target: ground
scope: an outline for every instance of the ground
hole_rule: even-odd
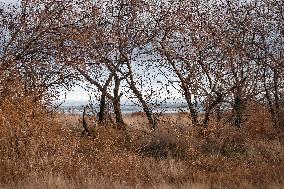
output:
[[[0,188],[192,188],[196,189],[205,188],[284,188],[284,145],[283,132],[275,128],[265,112],[258,112],[248,118],[241,128],[235,128],[224,119],[219,122],[212,118],[209,126],[206,131],[191,125],[190,120],[186,114],[168,114],[159,118],[159,126],[157,130],[153,131],[149,128],[146,117],[142,114],[125,115],[124,119],[127,124],[126,130],[116,130],[112,124],[97,125],[94,127],[94,120],[88,120],[91,131],[91,136],[86,136],[82,133],[83,129],[80,115],[69,115],[55,114],[51,116],[38,115],[43,116],[41,120],[30,121],[24,126],[15,127],[13,133],[7,128],[2,127],[0,145],[0,155],[1,159],[0,166]]]

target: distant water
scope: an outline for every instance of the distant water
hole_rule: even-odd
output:
[[[162,113],[168,113],[185,112],[189,110],[183,105],[184,106],[171,105],[170,103],[169,105],[165,105],[157,107],[154,107],[152,108],[153,112]],[[62,106],[57,110],[60,112],[67,114],[79,114],[79,115],[83,114],[83,106]],[[140,107],[133,105],[122,105],[121,108],[123,114],[130,114],[136,112],[142,111],[144,110]],[[99,111],[99,107],[97,106],[98,107],[89,108],[87,109],[88,113],[94,112],[98,112]]]

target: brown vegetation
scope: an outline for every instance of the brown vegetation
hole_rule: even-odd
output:
[[[6,110],[1,109],[0,152],[0,182],[1,188],[144,188],[254,188],[282,188],[284,183],[283,171],[284,167],[284,148],[283,133],[275,129],[265,109],[255,106],[257,110],[252,110],[245,126],[239,129],[224,123],[214,122],[208,126],[209,133],[205,139],[199,132],[199,128],[192,128],[180,121],[180,115],[164,115],[162,123],[158,130],[152,131],[147,130],[147,120],[145,116],[138,123],[124,118],[129,125],[125,131],[118,130],[106,125],[92,129],[92,137],[86,136],[82,138],[81,133],[83,129],[77,117],[66,116],[62,115],[47,116],[44,109],[32,107],[34,111],[22,111],[23,106],[28,110],[32,104],[22,99],[21,103],[5,104]]]
[[[245,1],[229,0],[220,1],[194,0],[183,1],[115,0],[75,0],[69,1],[23,0],[14,5],[0,3],[0,188],[184,188],[284,188],[284,74],[283,17],[284,3],[279,0],[249,0]],[[63,89],[68,89],[83,82],[96,100],[99,108],[98,112],[92,104],[86,105],[82,116],[56,113],[59,106],[56,102]],[[123,116],[122,103],[127,98],[126,104],[136,104],[144,111]],[[163,114],[165,107],[182,111],[186,109],[188,113]],[[89,108],[92,112],[92,116],[87,114]]]

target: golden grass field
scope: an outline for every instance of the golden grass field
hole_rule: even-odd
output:
[[[115,129],[110,125],[98,125],[92,129],[92,136],[88,137],[81,134],[83,129],[79,116],[74,116],[58,114],[48,115],[42,110],[21,112],[22,108],[18,110],[14,105],[0,112],[1,129],[0,134],[0,189],[13,188],[30,189],[60,188],[64,189],[87,188],[150,188],[162,189],[175,188],[209,189],[214,188],[257,188],[279,189],[284,188],[284,132],[274,127],[266,111],[255,106],[243,127],[239,129],[235,128],[227,123],[211,121],[205,137],[203,130],[191,126],[189,118],[184,114],[171,114],[160,117],[159,127],[156,131],[151,131],[143,114],[125,115],[125,121],[128,125],[125,131]],[[89,120],[89,126],[93,125]]]

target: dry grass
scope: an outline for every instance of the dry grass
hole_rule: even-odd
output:
[[[240,129],[234,128],[228,124],[215,122],[212,120],[207,132],[207,138],[204,138],[199,129],[191,127],[189,119],[183,115],[166,115],[160,118],[159,129],[153,132],[149,130],[145,116],[141,115],[129,116],[125,118],[129,125],[126,131],[120,131],[106,125],[93,128],[91,137],[81,137],[82,128],[78,117],[72,117],[64,115],[47,115],[45,110],[26,99],[19,102],[7,103],[0,108],[0,188],[122,188],[192,188],[196,189],[205,188],[284,188],[284,150],[283,131],[275,129],[265,111],[257,111],[253,110],[254,114],[249,117],[246,124]]]

